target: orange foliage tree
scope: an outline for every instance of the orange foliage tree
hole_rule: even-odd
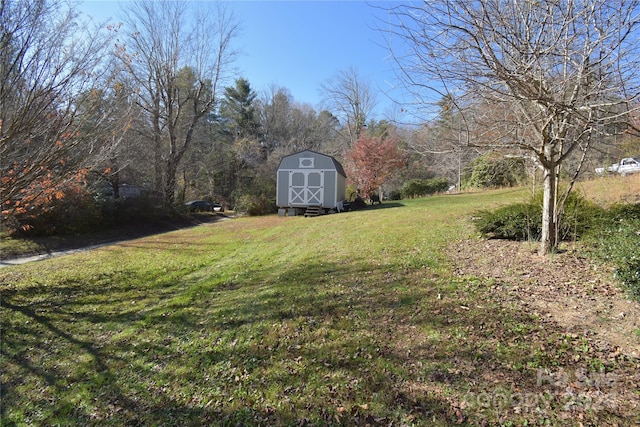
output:
[[[350,183],[356,186],[364,195],[368,197],[377,192],[382,196],[382,187],[387,179],[406,165],[407,156],[399,146],[399,140],[394,137],[389,137],[385,135],[375,136],[363,133],[352,147],[345,155],[345,167]]]
[[[0,41],[2,48],[0,73],[0,228],[20,228],[35,221],[22,222],[30,216],[41,218],[46,214],[37,210],[68,196],[68,186],[77,181],[76,171],[99,163],[106,156],[109,147],[98,143],[102,135],[112,135],[103,131],[113,122],[118,123],[112,112],[112,103],[107,102],[112,80],[120,73],[108,56],[114,36],[97,27],[82,24],[73,5],[57,0],[3,0],[0,15],[2,26]]]
[[[87,190],[86,181],[89,169],[80,169],[66,179],[59,176],[59,171],[43,169],[38,178],[34,180],[27,186],[21,189],[15,196],[4,201],[0,216],[6,228],[10,234],[51,234],[58,231],[69,232],[83,225],[83,221],[78,221],[79,217],[87,217],[87,209],[91,210],[91,196]],[[2,184],[10,183],[12,174],[10,170],[2,179]]]

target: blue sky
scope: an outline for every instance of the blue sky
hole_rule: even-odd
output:
[[[238,77],[246,78],[256,92],[260,93],[272,84],[289,89],[295,101],[309,104],[318,109],[322,97],[320,90],[321,85],[342,70],[355,67],[362,78],[367,80],[377,92],[378,108],[376,112],[379,119],[391,113],[393,109],[387,95],[396,82],[392,71],[393,67],[386,45],[385,36],[377,28],[383,27],[388,14],[380,8],[387,4],[380,1],[367,2],[361,1],[246,1],[227,2],[229,7],[243,30],[235,43],[241,53],[237,61]],[[119,14],[117,1],[90,0],[81,4],[81,11],[93,15],[99,21],[110,18],[117,22]]]

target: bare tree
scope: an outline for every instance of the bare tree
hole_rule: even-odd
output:
[[[133,178],[142,172],[140,166],[140,159],[146,157],[146,153],[142,155],[136,153],[145,149],[136,143],[136,134],[131,130],[140,128],[139,118],[140,110],[133,101],[129,88],[121,82],[116,82],[110,91],[96,90],[85,96],[92,99],[98,96],[102,98],[101,103],[95,111],[93,121],[89,114],[82,129],[92,129],[95,135],[91,143],[91,150],[102,153],[93,164],[93,174],[101,178],[97,182],[109,184],[115,200],[120,199],[120,189],[122,185],[129,184],[141,185],[141,181]]]
[[[330,110],[334,112],[343,123],[348,135],[348,142],[350,146],[359,139],[362,129],[366,124],[368,119],[376,105],[376,99],[369,82],[361,76],[355,66],[342,70],[335,76],[323,84],[321,88],[324,94],[323,99],[328,106]]]
[[[232,42],[238,30],[237,25],[221,3],[216,3],[213,11],[206,8],[210,3],[197,4],[202,9],[194,10],[185,1],[157,1],[146,0],[128,4],[126,9],[127,15],[125,22],[128,37],[119,47],[119,54],[136,85],[137,101],[147,116],[149,125],[148,136],[154,146],[153,160],[156,171],[156,187],[162,194],[166,206],[174,204],[179,166],[192,141],[196,126],[215,106],[234,57]]]
[[[450,93],[457,93],[462,102],[456,105],[463,114],[466,107],[481,103],[511,113],[500,120],[490,116],[473,118],[485,128],[469,143],[487,147],[528,152],[536,161],[543,174],[544,192],[541,254],[553,251],[557,244],[557,226],[562,211],[563,197],[558,197],[558,179],[560,170],[569,156],[578,153],[583,160],[594,140],[601,138],[606,129],[621,129],[610,124],[625,122],[631,110],[637,108],[639,52],[636,30],[638,23],[638,2],[622,0],[537,0],[435,0],[416,6],[397,6],[390,11],[396,21],[391,37],[400,38],[406,51],[393,51],[401,78],[424,107],[431,105],[430,94],[436,94],[435,101]],[[583,162],[578,160],[576,169],[568,173],[576,177]]]
[[[421,158],[425,165],[439,176],[446,177],[460,190],[463,166],[479,154],[474,149],[468,147],[468,142],[473,130],[472,123],[465,121],[466,117],[456,106],[456,101],[450,93],[436,103],[438,108],[437,115],[432,120],[413,130],[411,137],[407,138],[406,145],[408,150]]]
[[[87,122],[103,123],[109,118],[109,112],[101,109],[103,91],[95,92],[95,87],[108,88],[111,68],[105,63],[108,35],[80,20],[78,15],[63,2],[54,0],[1,0],[0,5],[0,201],[3,219],[8,219],[16,212],[16,206],[24,206],[26,190],[43,191],[33,184],[46,177],[49,185],[60,185],[81,167],[88,167],[106,147],[97,150],[93,143],[95,135],[94,128],[86,126]]]
[[[277,163],[281,156],[306,149],[326,152],[337,137],[337,131],[338,123],[336,118],[326,110],[317,113],[310,105],[296,103],[287,89],[273,85],[257,101],[256,105],[262,131],[262,141],[268,148],[270,154],[275,153]]]
[[[294,101],[292,96],[288,89],[273,84],[263,91],[262,95],[256,101],[258,117],[262,128],[262,137],[270,152],[280,149],[288,150],[288,146],[291,140],[291,112],[294,107]],[[286,154],[290,154],[287,150]]]

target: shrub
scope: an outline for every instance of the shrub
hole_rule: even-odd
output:
[[[25,209],[17,210],[15,214],[6,220],[4,225],[11,235],[36,236],[74,234],[92,231],[102,227],[103,219],[102,213],[92,197],[85,187],[77,183],[73,182],[55,189],[55,195],[33,198],[30,205]]]
[[[575,240],[579,239],[593,227],[599,223],[606,211],[594,203],[589,201],[582,194],[575,192],[571,192],[564,205],[564,210],[559,227],[559,234],[560,240]],[[542,195],[538,197],[542,206]]]
[[[449,186],[448,180],[444,178],[434,178],[430,179],[413,179],[404,183],[400,189],[401,198],[412,198],[430,195],[447,190]]]
[[[356,197],[359,193],[359,191],[355,185],[351,183],[347,185],[345,192],[345,196],[347,201],[355,201]]]
[[[541,236],[541,223],[542,219],[540,206],[530,203],[520,203],[502,207],[492,211],[482,211],[477,214],[478,218],[475,223],[476,229],[488,237],[513,240],[539,240]]]
[[[402,193],[398,190],[391,190],[388,195],[388,199],[394,201],[401,200],[402,196]]]
[[[593,246],[593,255],[597,258],[610,263],[614,265],[616,277],[634,299],[640,300],[640,203],[627,205],[615,205],[608,209],[602,217],[598,227],[594,227],[587,235],[587,239]]]
[[[514,240],[539,240],[541,236],[542,212],[542,195],[538,194],[529,203],[521,203],[505,206],[492,211],[482,211],[477,214],[478,218],[475,223],[477,230],[490,237]],[[577,193],[571,193],[564,205],[564,211],[559,226],[559,240],[574,240],[579,238],[601,220],[604,210]]]
[[[274,200],[265,196],[243,195],[237,201],[235,208],[237,212],[245,213],[251,216],[256,216],[270,214],[278,211],[277,210]]]
[[[520,184],[526,180],[526,172],[524,160],[521,158],[506,158],[494,153],[488,153],[477,158],[468,165],[463,174],[463,186],[467,188],[487,188],[510,187]]]

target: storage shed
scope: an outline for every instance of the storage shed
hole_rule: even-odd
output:
[[[342,206],[345,199],[346,185],[346,175],[341,164],[331,156],[307,150],[282,157],[277,172],[277,190],[276,201],[280,215],[293,215],[304,214],[310,216],[334,211],[338,212],[342,210]]]

